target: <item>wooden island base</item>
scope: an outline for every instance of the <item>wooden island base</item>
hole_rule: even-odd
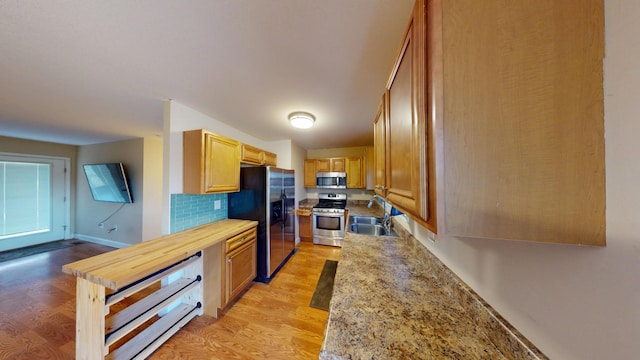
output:
[[[77,277],[76,294],[76,359],[128,359],[145,358],[193,318],[204,313],[216,317],[242,291],[227,284],[227,278],[237,284],[231,273],[234,266],[248,268],[247,279],[255,277],[256,221],[226,219],[102,254],[62,266],[63,272]],[[142,293],[148,293],[145,297],[117,312],[111,314],[111,307],[128,297]],[[233,249],[248,255],[240,258],[247,260],[246,265],[229,262],[228,257],[234,255]],[[252,283],[245,279],[239,283],[246,287]],[[153,284],[161,284],[155,292]]]

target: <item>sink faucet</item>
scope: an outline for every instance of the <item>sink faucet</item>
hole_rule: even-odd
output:
[[[389,231],[390,227],[390,218],[389,214],[385,212],[384,217],[382,223],[384,229],[388,231]]]
[[[381,198],[376,194],[374,194],[370,200],[367,206],[369,208],[371,208],[374,200],[377,198],[383,199]]]

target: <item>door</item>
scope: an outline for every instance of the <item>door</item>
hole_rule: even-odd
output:
[[[33,156],[14,154],[0,154],[0,251],[19,248],[64,239],[70,237],[70,230],[68,226],[69,210],[68,198],[69,186],[68,175],[66,171],[68,159]]]
[[[417,17],[413,18],[407,31],[402,48],[387,86],[386,98],[387,104],[386,154],[387,153],[385,169],[387,191],[386,198],[392,204],[401,208],[422,220],[427,220],[428,213],[427,184],[426,133],[424,113],[418,105],[423,101],[422,94],[424,82],[422,80],[421,60],[423,57],[419,45],[422,38],[417,30],[420,30],[419,11],[416,10]],[[416,9],[419,9],[421,2],[417,2]]]

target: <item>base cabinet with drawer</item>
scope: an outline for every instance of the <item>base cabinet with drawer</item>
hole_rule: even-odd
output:
[[[250,285],[257,275],[257,228],[251,228],[222,242],[203,250],[205,262],[204,290],[209,296],[205,297],[204,306],[205,313],[219,318],[234,300]]]
[[[300,240],[307,242],[313,242],[312,213],[312,209],[298,209],[297,211],[299,228],[299,232]]]
[[[228,240],[226,244],[227,252],[226,250],[224,263],[225,269],[225,274],[224,297],[223,308],[237,297],[255,278],[257,274],[257,243],[256,230],[254,229]]]

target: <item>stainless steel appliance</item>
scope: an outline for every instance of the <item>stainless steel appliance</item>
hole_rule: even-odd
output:
[[[346,172],[318,172],[316,175],[316,188],[325,189],[346,189],[346,185],[347,179]]]
[[[254,220],[258,221],[257,242],[257,281],[268,283],[280,268],[294,252],[295,246],[295,193],[294,170],[289,170],[270,167],[243,167],[241,171],[241,191],[228,194],[228,218]]]
[[[325,193],[320,193],[318,202],[313,208],[312,214],[313,234],[313,243],[317,244],[335,246],[341,247],[345,232],[345,211],[347,200],[347,194]]]

